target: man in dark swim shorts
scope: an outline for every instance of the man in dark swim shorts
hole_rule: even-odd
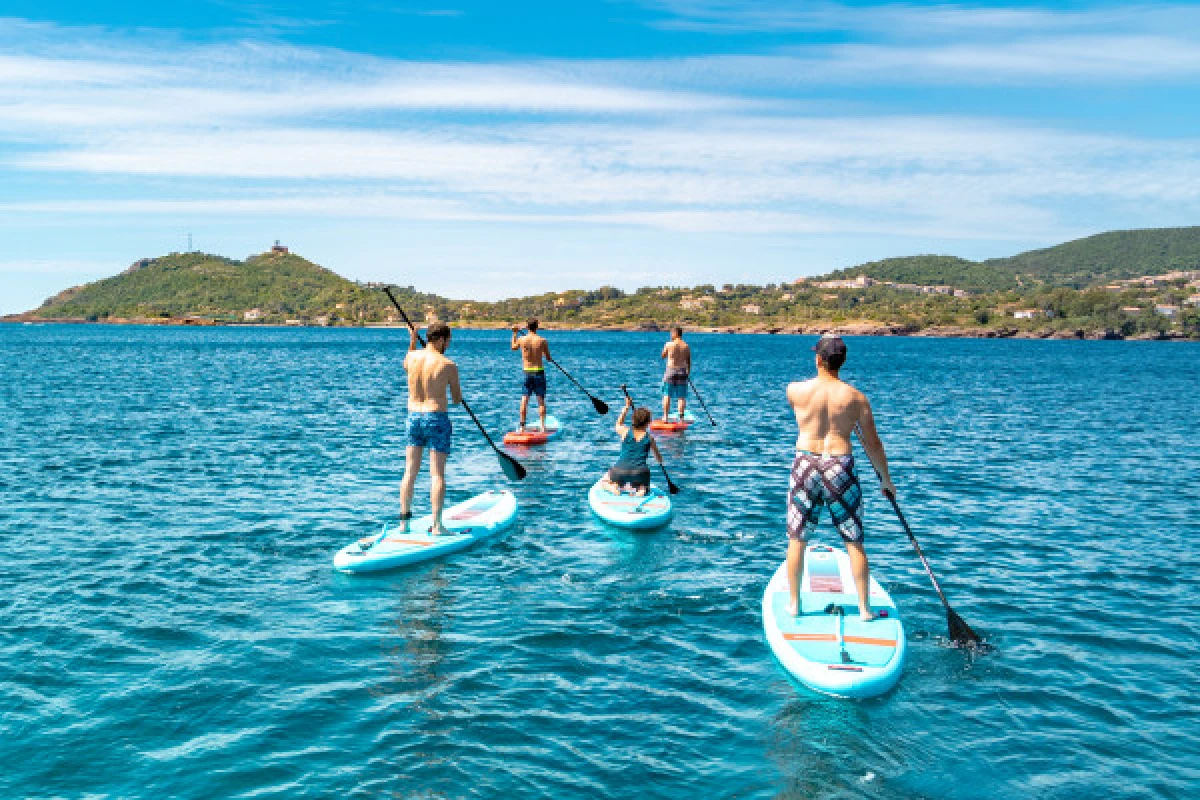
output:
[[[817,525],[822,507],[829,507],[833,522],[846,544],[857,590],[861,618],[868,621],[875,617],[869,606],[869,565],[863,545],[864,537],[861,512],[862,492],[855,470],[850,436],[857,430],[863,446],[879,473],[884,495],[895,495],[884,448],[877,433],[870,404],[862,393],[839,378],[839,371],[846,359],[846,345],[840,337],[826,335],[813,348],[816,354],[817,378],[788,385],[787,396],[799,428],[788,496],[787,527],[789,540],[787,560],[792,614],[802,614],[799,596],[806,542]]]
[[[539,418],[539,430],[545,431],[547,410],[546,403],[547,383],[543,359],[550,359],[548,343],[545,338],[538,334],[539,322],[537,318],[529,318],[526,323],[528,333],[524,336],[520,336],[520,326],[513,326],[512,331],[511,349],[522,353],[523,382],[519,413],[518,431],[525,432],[529,399],[532,395],[537,397]]]

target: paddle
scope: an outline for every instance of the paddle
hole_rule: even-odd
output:
[[[664,464],[660,460],[659,465],[662,471],[667,484],[669,493],[673,495],[680,493],[680,488],[672,482],[667,472]],[[633,400],[624,384],[620,387],[622,391],[629,400],[631,404],[633,404]]]
[[[608,405],[598,398],[593,395],[586,389],[557,362],[547,354],[546,359],[553,364],[578,388],[590,398],[594,408],[599,415],[604,415],[608,413],[609,409]]]
[[[984,649],[988,647],[981,638],[950,606],[913,532],[899,506],[894,493],[885,490],[885,495],[888,499],[921,561],[946,611],[949,637],[955,643],[961,646]],[[867,454],[878,477],[882,480],[879,472],[868,452]],[[861,441],[862,437],[861,427],[857,430]]]
[[[713,418],[701,396],[691,379],[689,373],[688,382],[692,389],[713,426],[717,426],[717,424]]]
[[[521,480],[526,477],[527,471],[522,465],[498,447],[482,425],[464,398],[461,405],[467,412],[498,457],[502,469],[510,480]],[[383,290],[400,314],[403,320],[416,336],[423,348],[426,343],[391,292],[389,287],[384,287]]]

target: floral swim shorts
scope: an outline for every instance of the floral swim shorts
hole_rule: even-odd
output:
[[[407,446],[412,447],[428,448],[436,452],[449,453],[451,448],[452,430],[452,424],[447,412],[418,412],[410,411],[408,415],[407,428]]]
[[[800,541],[806,541],[819,522],[821,507],[828,506],[832,520],[845,542],[863,542],[864,535],[861,515],[862,491],[855,472],[855,463],[852,455],[824,456],[805,451],[798,451],[792,467],[787,516],[788,537]]]

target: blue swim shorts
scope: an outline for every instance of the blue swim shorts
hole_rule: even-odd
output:
[[[428,448],[436,452],[449,453],[451,448],[452,432],[452,424],[447,412],[418,412],[410,411],[408,415],[407,428],[407,446],[412,447]]]
[[[545,370],[528,370],[524,372],[523,395],[527,397],[534,395],[540,398],[545,398],[547,385]]]
[[[828,507],[834,524],[846,542],[863,542],[864,532],[861,517],[862,490],[856,474],[854,458],[850,455],[823,456],[805,451],[798,451],[792,467],[787,515],[788,538],[806,542],[819,522],[821,507]]]
[[[662,396],[672,399],[686,399],[688,390],[688,378],[689,374],[687,370],[683,368],[668,368],[664,375],[662,386]]]

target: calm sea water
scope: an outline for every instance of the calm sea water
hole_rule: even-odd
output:
[[[911,661],[897,690],[858,703],[820,697],[788,682],[762,639],[760,593],[784,553],[784,498],[794,427],[783,399],[785,382],[811,374],[811,337],[693,335],[697,382],[719,423],[662,442],[681,494],[672,526],[651,535],[614,532],[589,517],[584,492],[617,451],[609,426],[561,376],[550,375],[553,409],[571,425],[563,441],[522,457],[531,477],[516,487],[523,523],[502,541],[438,562],[364,579],[332,572],[332,552],[395,514],[403,451],[403,331],[0,326],[0,797],[790,797],[969,798],[1192,797],[1200,785],[1197,591],[1200,473],[1196,447],[1200,353],[1197,344],[852,339],[846,377],[872,396],[902,502],[956,609],[999,649],[979,658],[944,646],[945,615],[871,476],[866,520],[873,567],[907,616]],[[622,381],[644,402],[657,399],[661,335],[551,332],[557,358],[616,406]],[[497,435],[515,420],[519,370],[504,333],[458,333],[452,345],[470,402]],[[464,414],[457,412],[449,498],[452,502],[506,481]]]

